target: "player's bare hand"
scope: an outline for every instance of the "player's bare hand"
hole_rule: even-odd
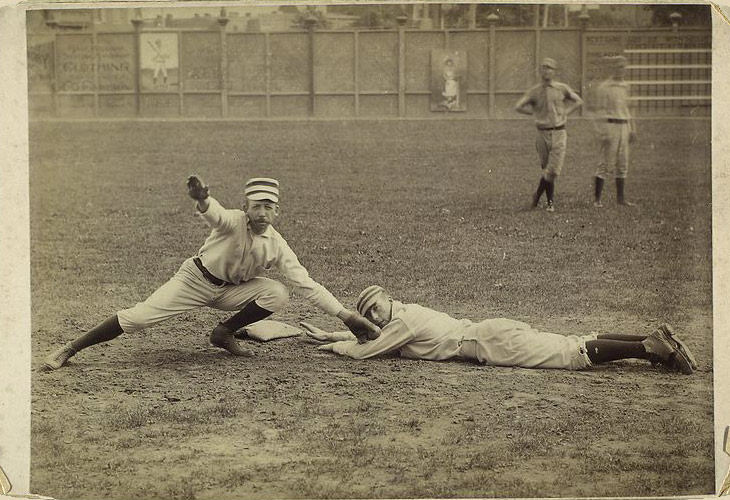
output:
[[[207,199],[209,195],[209,187],[199,176],[195,175],[190,175],[187,180],[188,193],[191,198],[199,201]]]
[[[330,333],[323,330],[305,321],[301,321],[299,324],[304,330],[306,335],[318,341],[326,341],[331,340],[332,335]]]
[[[334,352],[334,348],[335,344],[333,343],[329,343],[331,344],[325,344],[317,347],[317,349],[321,351],[325,351]]]

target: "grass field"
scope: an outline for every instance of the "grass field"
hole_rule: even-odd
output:
[[[598,149],[589,122],[570,122],[567,166],[557,186],[555,214],[526,208],[539,177],[530,121],[215,123],[34,123],[30,130],[33,358],[31,490],[58,498],[303,498],[663,496],[713,494],[711,191],[710,121],[642,121],[626,191],[638,208],[615,207],[613,185],[607,181],[605,209],[592,207],[592,177]],[[701,369],[688,378],[641,362],[617,362],[578,372],[494,368],[465,363],[413,361],[391,357],[358,362],[321,352],[305,336],[252,346],[256,358],[239,360],[207,345],[207,334],[225,313],[204,309],[80,353],[66,368],[50,373],[39,369],[43,355],[117,311],[140,301],[171,276],[183,260],[197,251],[208,232],[186,195],[185,176],[196,171],[211,184],[211,193],[228,207],[240,206],[243,179],[260,175],[279,177],[283,187],[282,213],[277,226],[313,276],[351,308],[360,289],[375,282],[386,287],[398,298],[473,319],[503,316],[523,320],[543,330],[567,333],[609,332],[648,333],[663,320],[673,324],[699,359]],[[272,318],[294,324],[303,319],[329,329],[340,325],[295,295],[287,308]]]

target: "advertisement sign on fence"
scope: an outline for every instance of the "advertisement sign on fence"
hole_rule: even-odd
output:
[[[145,33],[140,36],[140,69],[141,89],[146,90],[162,90],[177,89],[179,84],[178,34],[172,33]]]
[[[467,55],[465,51],[454,51],[439,49],[432,49],[431,54],[431,111],[466,111]]]

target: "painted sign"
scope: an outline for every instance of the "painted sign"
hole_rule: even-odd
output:
[[[465,51],[452,51],[434,48],[431,52],[431,111],[466,111],[466,81],[467,55]]]
[[[179,86],[179,66],[178,35],[174,33],[142,33],[140,37],[140,77],[142,90],[176,90]]]

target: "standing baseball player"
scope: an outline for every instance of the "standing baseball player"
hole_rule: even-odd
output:
[[[556,81],[554,77],[558,66],[555,60],[551,58],[546,58],[541,62],[540,69],[541,82],[528,90],[516,104],[514,110],[520,113],[534,116],[537,130],[536,147],[543,172],[536,191],[532,199],[532,207],[536,209],[543,193],[546,193],[548,212],[554,212],[554,198],[555,182],[562,169],[566,152],[567,136],[565,128],[567,117],[570,113],[582,105],[582,98],[566,84]]]
[[[360,315],[345,308],[325,287],[313,280],[284,239],[272,226],[279,213],[279,181],[269,178],[254,178],[247,181],[244,189],[245,199],[243,210],[223,208],[209,193],[209,187],[196,176],[190,176],[187,182],[189,196],[196,201],[197,214],[212,228],[210,234],[196,255],[185,260],[175,275],[145,300],[128,309],[121,310],[88,332],[49,355],[43,364],[50,369],[58,369],[80,350],[99,343],[112,340],[125,332],[136,332],[188,311],[204,306],[226,311],[239,311],[214,328],[210,336],[210,343],[237,356],[252,356],[252,351],[240,345],[234,335],[242,327],[266,318],[286,304],[289,296],[287,288],[279,282],[262,276],[266,271],[274,268],[292,282],[294,289],[328,314],[335,315],[361,340],[376,338],[380,329]]]
[[[628,358],[644,359],[656,364],[662,364],[674,371],[690,374],[697,368],[696,361],[686,346],[665,323],[648,335],[594,334],[585,336],[563,335],[539,331],[522,322],[504,318],[490,319],[475,323],[467,319],[456,319],[446,314],[415,304],[406,304],[396,301],[380,286],[373,285],[360,292],[356,307],[360,313],[382,329],[381,335],[373,341],[359,344],[351,334],[346,332],[327,333],[305,322],[300,323],[312,338],[321,341],[333,342],[318,348],[358,359],[365,359],[389,352],[399,352],[402,357],[427,360],[466,359],[489,365],[579,370],[601,363]]]
[[[634,206],[634,204],[626,200],[624,192],[626,178],[628,173],[630,144],[636,140],[636,128],[629,109],[629,85],[624,79],[627,63],[627,59],[623,56],[609,57],[606,62],[610,65],[611,76],[599,85],[597,90],[596,107],[597,118],[596,123],[601,139],[601,160],[597,167],[595,175],[594,206],[602,208],[601,196],[605,180],[610,171],[614,171],[616,186],[616,200],[619,205],[628,206]]]

